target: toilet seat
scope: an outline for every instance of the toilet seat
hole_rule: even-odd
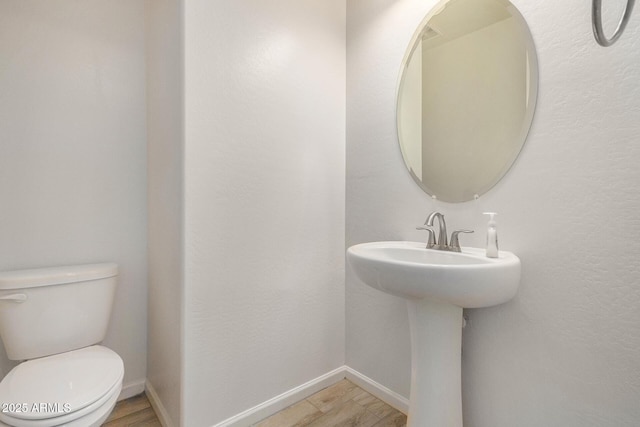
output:
[[[94,425],[88,418],[106,418],[114,406],[121,389],[124,372],[122,360],[116,353],[105,347],[97,345],[69,352],[27,361],[15,367],[0,383],[0,404],[15,405],[0,409],[0,422],[14,427],[47,427],[65,425],[71,426],[76,425],[81,426]],[[15,411],[5,413],[2,409]]]
[[[5,414],[3,421],[5,422],[0,421],[0,427],[98,427],[106,420],[112,411],[122,388],[122,384],[120,383],[115,385],[112,391],[111,391],[98,401],[78,411],[69,413],[65,415],[57,417],[34,420],[27,420],[10,417]]]

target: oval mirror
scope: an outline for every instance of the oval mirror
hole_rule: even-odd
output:
[[[407,167],[415,180],[429,194],[445,202],[465,202],[487,192],[506,174],[521,150],[532,122],[537,97],[538,69],[534,43],[526,22],[515,6],[506,0],[448,0],[440,3],[433,9],[415,33],[404,59],[398,93],[397,115],[398,135],[402,153]]]

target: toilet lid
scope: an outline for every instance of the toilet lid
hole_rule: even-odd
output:
[[[2,408],[7,415],[17,419],[33,420],[50,418],[75,412],[95,402],[105,395],[117,382],[121,381],[124,370],[122,359],[113,351],[105,347],[97,345],[73,351],[23,362],[11,370],[0,384],[0,402],[7,404],[7,408]]]

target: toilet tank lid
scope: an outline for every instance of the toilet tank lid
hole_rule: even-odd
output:
[[[0,290],[13,290],[43,286],[70,283],[100,279],[112,277],[118,275],[118,266],[114,263],[100,263],[98,264],[91,264],[19,270],[0,272]]]

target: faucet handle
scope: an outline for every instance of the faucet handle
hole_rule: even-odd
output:
[[[449,249],[450,251],[459,252],[461,251],[458,234],[463,233],[472,233],[475,231],[471,230],[457,230],[452,232],[450,242]]]
[[[428,232],[428,237],[426,247],[428,249],[434,248],[436,244],[435,241],[435,232],[432,228],[425,226],[419,226],[415,228],[418,230],[424,230]]]

